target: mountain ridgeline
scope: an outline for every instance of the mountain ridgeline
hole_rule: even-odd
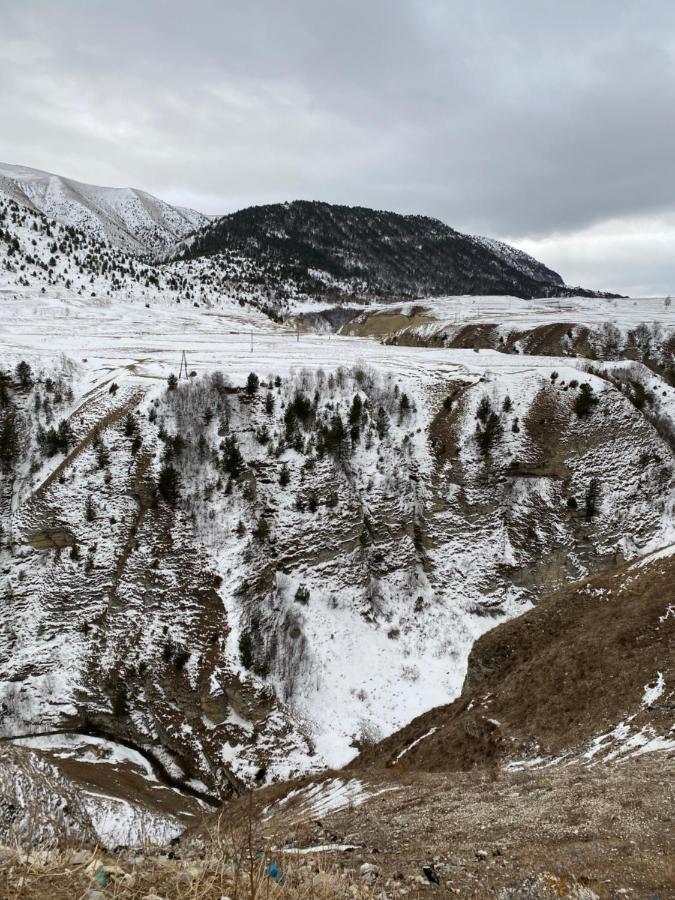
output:
[[[186,260],[219,255],[256,259],[262,278],[266,272],[274,301],[283,300],[283,284],[292,283],[300,292],[335,301],[350,299],[357,302],[449,294],[509,294],[525,298],[590,293],[566,286],[559,275],[523,252],[502,243],[463,234],[433,218],[318,202],[299,201],[247,208],[215,220],[177,244],[164,259]]]

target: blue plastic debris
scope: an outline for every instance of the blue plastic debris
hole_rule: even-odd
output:
[[[285,883],[285,878],[281,870],[275,863],[271,863],[265,870],[268,877],[272,878],[276,883],[281,885]]]

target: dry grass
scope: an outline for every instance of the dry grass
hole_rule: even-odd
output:
[[[332,898],[368,898],[373,896],[368,885],[330,861],[323,853],[301,854],[276,850],[260,835],[252,808],[251,814],[235,826],[228,824],[222,816],[209,826],[203,837],[195,838],[184,845],[167,848],[152,847],[107,854],[99,848],[27,851],[19,847],[0,849],[0,898],[15,900],[77,900],[97,900],[101,897],[129,900],[223,900],[328,900]]]

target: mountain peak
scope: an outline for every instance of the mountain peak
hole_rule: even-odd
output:
[[[48,172],[24,166],[0,163],[0,190],[22,205],[40,212],[62,224],[79,228],[123,251],[136,255],[155,253],[167,248],[195,229],[207,223],[208,217],[194,210],[175,207],[146,192],[130,187],[117,188],[87,184]]]

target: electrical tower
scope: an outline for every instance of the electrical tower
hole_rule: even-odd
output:
[[[185,349],[182,353],[180,368],[179,373],[179,377],[178,375],[179,381],[183,376],[184,371],[184,376],[187,380],[189,377],[187,362]]]

